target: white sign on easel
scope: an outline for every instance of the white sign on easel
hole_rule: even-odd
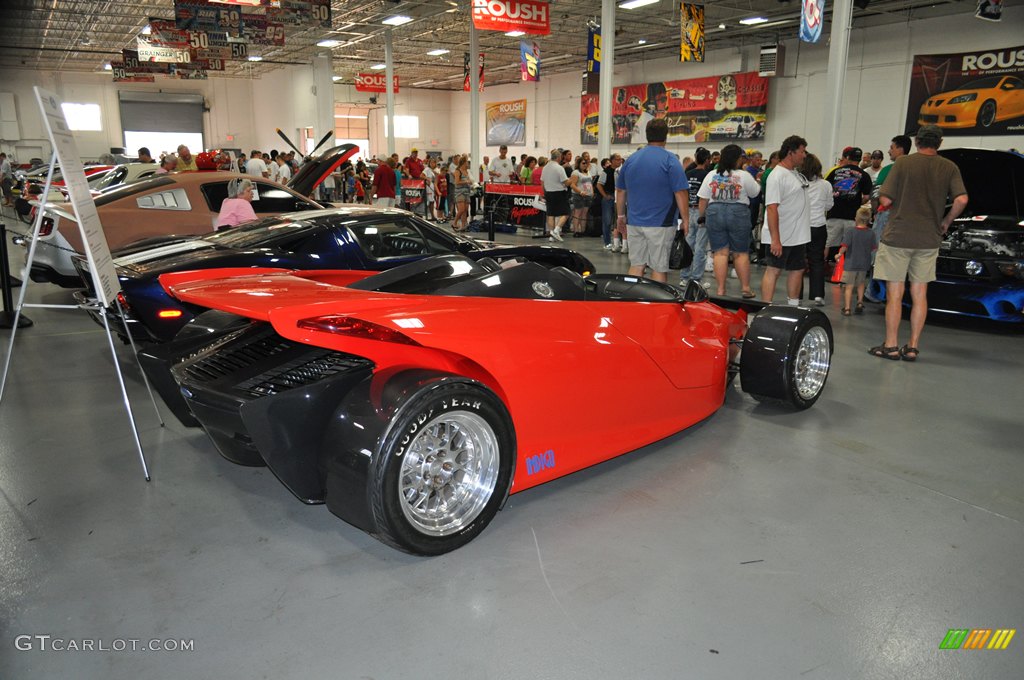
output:
[[[113,303],[120,288],[112,258],[88,184],[74,138],[68,127],[58,96],[40,88],[34,87],[42,111],[44,123],[54,147],[54,152],[59,162],[74,212],[78,222],[93,279],[94,289],[106,305]]]
[[[82,162],[73,136],[67,124],[60,99],[57,95],[36,86],[34,90],[53,149],[53,153],[42,196],[49,195],[55,168],[59,165],[64,179],[74,214],[85,248],[85,254],[98,300],[84,307],[97,310],[103,322],[139,458],[146,481],[151,480],[111,332],[105,308],[115,301],[120,288],[110,250],[85,176]],[[83,305],[25,304],[25,295],[30,279],[26,276],[22,286],[0,381],[0,401],[3,396],[12,357],[19,316],[23,307],[54,307],[78,309]],[[25,271],[31,268],[38,242],[41,223],[48,206],[32,202],[37,208]],[[143,373],[143,379],[159,419],[159,413],[147,379]],[[116,305],[130,340],[131,336],[121,305]],[[56,211],[66,218],[72,217],[62,211]]]

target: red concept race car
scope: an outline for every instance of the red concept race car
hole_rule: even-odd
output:
[[[432,257],[379,273],[343,270],[219,269],[164,274],[160,281],[179,300],[208,308],[169,343],[141,350],[143,368],[172,411],[187,425],[201,424],[223,456],[242,465],[266,465],[303,503],[325,503],[334,514],[392,546],[414,554],[437,555],[463,546],[483,530],[510,495],[652,443],[707,418],[723,404],[730,379],[739,373],[742,389],[760,400],[776,400],[804,409],[816,402],[827,380],[833,347],[831,326],[821,311],[718,299],[713,303],[698,285],[683,290],[638,277],[611,274],[583,277],[563,267],[548,268],[533,262],[478,260],[455,254]],[[547,398],[568,389],[600,399],[642,393],[644,398],[616,400],[619,417],[610,420],[593,408],[553,411],[543,406]]]

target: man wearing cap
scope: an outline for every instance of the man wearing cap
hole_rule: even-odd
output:
[[[833,208],[828,211],[826,220],[827,232],[826,248],[831,249],[840,247],[844,228],[855,228],[855,216],[858,209],[869,200],[873,186],[871,179],[858,165],[864,153],[858,147],[845,147],[840,164],[831,170],[825,178],[833,186]]]
[[[942,130],[933,124],[921,127],[915,139],[918,152],[896,160],[881,189],[880,204],[890,209],[890,217],[877,252],[874,277],[886,281],[885,340],[882,345],[869,349],[872,355],[893,360],[915,361],[919,354],[919,341],[927,313],[927,284],[936,279],[936,260],[943,236],[967,205],[968,197],[958,166],[937,154],[942,141]],[[905,286],[909,278],[912,303],[909,341],[900,348],[898,338]],[[949,212],[943,215],[948,200],[953,201]]]
[[[420,179],[424,169],[424,165],[418,156],[418,148],[412,148],[409,156],[403,162],[404,165],[410,177],[414,179]]]
[[[874,183],[881,170],[884,157],[882,150],[873,150],[870,155],[869,164],[863,168],[865,172]]]

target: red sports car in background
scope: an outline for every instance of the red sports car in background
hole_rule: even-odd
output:
[[[425,259],[373,275],[365,271],[211,270],[165,274],[160,281],[179,300],[215,310],[199,316],[170,343],[141,351],[143,367],[169,406],[185,424],[201,424],[225,458],[244,465],[268,465],[283,484],[305,503],[325,503],[337,516],[401,550],[430,556],[456,549],[474,538],[491,521],[507,496],[647,445],[707,418],[723,404],[729,379],[738,373],[745,392],[805,409],[819,398],[828,376],[832,349],[831,326],[820,310],[750,305],[731,311],[709,301],[700,286],[679,289],[637,277],[610,274],[583,277],[564,268],[448,255]],[[566,392],[588,397],[571,410],[549,408]],[[615,419],[590,403],[615,403]]]

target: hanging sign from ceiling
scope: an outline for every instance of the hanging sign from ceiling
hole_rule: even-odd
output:
[[[506,32],[517,31],[539,35],[548,35],[550,31],[550,12],[549,3],[538,0],[472,0],[473,23],[477,29]]]
[[[175,12],[175,21],[177,28],[185,30],[195,30],[219,32],[228,32],[236,35],[241,32],[241,11],[237,8],[230,7],[220,3],[215,3],[204,0],[175,0],[174,4]]]
[[[361,92],[384,93],[386,90],[386,75],[382,73],[361,73],[356,75],[355,80],[355,87],[356,91]],[[393,75],[393,92],[399,93],[399,75]]]

